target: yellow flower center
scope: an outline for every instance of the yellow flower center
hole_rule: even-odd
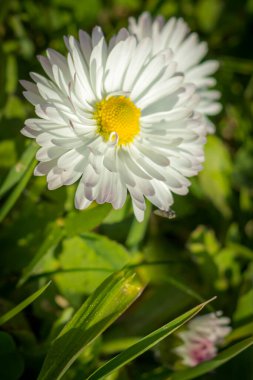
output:
[[[118,138],[118,145],[124,145],[132,142],[137,134],[140,132],[140,118],[141,112],[130,99],[124,96],[113,96],[99,102],[95,104],[96,110],[94,113],[94,117],[97,121],[98,126],[97,131],[106,141],[113,136],[113,139]]]

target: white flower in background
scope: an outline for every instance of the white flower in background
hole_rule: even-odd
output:
[[[228,335],[231,331],[231,327],[227,326],[230,324],[230,318],[223,316],[221,311],[217,311],[219,312],[214,312],[209,314],[197,317],[192,320],[187,324],[191,332],[205,336],[210,340],[216,344],[222,341],[224,337]]]
[[[140,40],[147,37],[151,37],[153,42],[153,55],[164,49],[169,48],[174,52],[174,59],[177,64],[177,71],[183,73],[185,78],[185,83],[194,83],[200,96],[200,100],[195,109],[203,115],[208,132],[214,132],[214,126],[207,116],[219,113],[221,109],[221,105],[217,100],[221,97],[218,91],[209,89],[217,83],[212,76],[216,71],[218,67],[218,62],[214,60],[209,60],[202,62],[207,53],[208,49],[206,42],[200,42],[197,33],[191,33],[189,28],[185,21],[181,18],[177,19],[173,17],[166,23],[162,16],[156,17],[153,22],[149,13],[145,12],[136,21],[132,16],[129,20],[129,31],[136,36]]]
[[[173,201],[172,193],[184,195],[190,183],[187,178],[197,174],[201,168],[205,138],[205,128],[200,116],[193,112],[199,98],[193,85],[185,84],[184,76],[178,72],[171,50],[165,50],[156,54],[152,51],[153,43],[149,37],[139,42],[124,29],[111,39],[108,46],[100,28],[96,26],[91,37],[82,30],[79,34],[80,43],[72,36],[64,39],[69,53],[66,57],[51,49],[47,50],[47,57],[40,56],[39,60],[48,77],[31,72],[31,77],[35,83],[21,81],[26,90],[23,95],[35,106],[36,118],[26,120],[22,133],[30,138],[34,138],[41,147],[36,156],[40,162],[35,170],[35,175],[41,176],[46,175],[49,189],[55,189],[79,181],[75,197],[75,207],[83,210],[94,201],[100,204],[108,202],[116,209],[123,207],[128,191],[133,201],[134,214],[139,221],[143,220],[146,198],[161,210],[168,211]]]
[[[204,361],[210,360],[216,356],[218,351],[218,347],[223,341],[224,337],[231,333],[230,320],[228,317],[222,317],[222,313],[220,311],[215,313],[211,313],[203,316],[197,317],[188,323],[187,330],[179,333],[178,336],[183,340],[183,344],[175,349],[174,352],[182,358],[182,363],[187,366],[193,367]]]
[[[214,343],[207,339],[202,337],[197,336],[195,340],[190,340],[186,342],[181,346],[178,347],[173,351],[182,358],[182,364],[189,367],[193,367],[203,362],[203,361],[207,361],[213,359],[217,354],[218,350]]]

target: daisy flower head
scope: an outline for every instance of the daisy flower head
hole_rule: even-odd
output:
[[[216,344],[222,342],[223,338],[228,335],[231,331],[231,327],[229,326],[230,322],[230,318],[223,316],[221,310],[216,312],[211,313],[201,316],[197,317],[192,320],[188,323],[189,330],[195,334],[199,334],[199,335],[207,337],[208,339]]]
[[[174,54],[174,59],[177,64],[177,68],[178,72],[183,72],[185,83],[191,83],[195,85],[199,96],[199,102],[194,109],[203,116],[208,133],[214,132],[214,125],[208,117],[219,113],[221,109],[221,104],[219,103],[220,93],[212,88],[217,82],[212,76],[217,70],[219,66],[217,60],[212,60],[202,61],[207,54],[208,48],[206,42],[200,42],[197,33],[191,33],[186,22],[181,18],[177,19],[173,17],[166,22],[162,16],[158,16],[153,21],[151,16],[148,12],[144,12],[137,20],[132,17],[129,20],[129,32],[133,34],[140,40],[147,37],[151,37],[153,42],[153,55],[166,48],[170,48]]]
[[[24,95],[35,107],[37,118],[27,119],[22,132],[26,137],[34,138],[41,147],[37,153],[38,164],[34,174],[40,176],[47,175],[48,189],[53,189],[78,182],[75,198],[76,209],[84,209],[94,201],[101,204],[109,201],[115,209],[122,208],[128,192],[131,196],[134,212],[138,222],[143,220],[147,199],[162,211],[168,211],[173,201],[172,193],[185,195],[190,184],[187,178],[197,174],[203,160],[203,145],[205,141],[205,128],[201,118],[193,112],[199,98],[193,85],[184,83],[184,75],[178,72],[171,50],[167,48],[154,54],[152,40],[148,37],[139,41],[124,28],[107,43],[101,29],[97,26],[90,37],[85,31],[79,31],[79,41],[72,36],[64,38],[68,53],[66,57],[51,49],[47,49],[47,56],[40,56],[39,60],[47,76],[34,73],[30,74],[33,82],[22,81],[25,90]]]
[[[227,317],[222,316],[222,311],[217,311],[219,312],[212,313],[195,318],[188,323],[186,330],[178,334],[179,338],[183,341],[183,344],[174,349],[174,352],[181,357],[183,364],[190,367],[194,367],[204,361],[210,360],[216,356],[218,352],[218,346],[222,343],[224,338],[231,332],[230,319]]]
[[[194,367],[201,363],[212,359],[216,356],[218,352],[217,348],[212,341],[206,338],[201,337],[197,337],[193,340],[188,340],[182,345],[176,348],[174,351],[177,355],[181,357],[183,365],[190,367]]]

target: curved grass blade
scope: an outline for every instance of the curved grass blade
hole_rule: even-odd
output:
[[[0,198],[17,183],[22,177],[26,171],[35,156],[35,154],[38,149],[38,145],[33,142],[27,147],[27,148],[23,154],[20,159],[15,165],[9,172],[7,176],[0,189]]]
[[[137,277],[135,272],[124,269],[109,276],[95,291],[80,308],[54,341],[50,349],[46,358],[40,374],[38,380],[56,380],[60,379],[86,346],[94,340],[98,336],[122,314],[134,301],[142,292],[144,286]]]
[[[124,366],[148,350],[182,326],[183,324],[187,322],[203,309],[211,300],[209,300],[195,307],[189,311],[165,325],[146,336],[130,347],[106,363],[92,374],[88,378],[88,380],[98,380],[108,375],[112,372]]]
[[[0,222],[4,221],[3,220],[10,211],[20,196],[22,192],[26,186],[29,180],[33,173],[36,163],[36,159],[33,159],[33,160],[21,179],[17,185],[13,190],[9,197],[8,197],[0,211]]]
[[[160,277],[161,281],[167,282],[176,288],[180,290],[184,293],[195,299],[200,302],[204,302],[204,300],[202,296],[200,295],[194,290],[180,280],[180,281],[170,275],[166,276],[162,276]],[[213,312],[213,309],[211,305],[209,304],[206,306],[212,310]]]
[[[107,204],[103,204],[80,212],[72,212],[64,219],[63,224],[60,220],[60,224],[57,220],[52,223],[49,228],[50,232],[47,237],[44,241],[37,253],[29,264],[25,269],[23,274],[18,284],[20,286],[25,283],[30,276],[36,273],[36,269],[41,260],[50,252],[53,252],[58,245],[65,236],[72,236],[92,230],[100,224],[111,210],[111,205]]]
[[[47,288],[50,285],[51,281],[27,298],[15,307],[0,317],[0,325],[4,324],[6,322],[15,316],[19,313],[30,304],[40,296]]]
[[[174,374],[169,376],[167,380],[188,380],[196,378],[211,371],[224,364],[231,359],[249,347],[253,345],[253,336],[240,342],[230,347],[223,351],[212,360],[204,362],[196,367],[174,373]]]
[[[230,334],[225,338],[225,345],[231,344],[233,342],[237,340],[237,341],[244,338],[252,336],[253,332],[253,322],[249,322],[251,323],[246,324],[232,330]]]
[[[47,237],[42,244],[36,255],[35,255],[26,268],[25,268],[22,276],[18,283],[18,287],[24,284],[27,280],[36,270],[36,268],[40,262],[49,252],[53,252],[60,242],[64,236],[64,232],[63,228],[56,222],[52,223],[52,227],[51,231]]]
[[[200,295],[187,284],[183,283],[181,279],[179,280],[178,280],[170,274],[160,276],[159,279],[162,282],[160,283],[164,282],[169,284],[186,294],[200,302],[204,302],[204,298]],[[129,267],[133,268],[149,266],[156,266],[171,265],[171,261],[166,261],[164,262],[147,262],[130,265]],[[211,312],[212,310],[213,312],[213,307],[209,304],[208,303],[207,308],[209,308]]]

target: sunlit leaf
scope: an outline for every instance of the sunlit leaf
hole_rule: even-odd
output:
[[[124,312],[140,294],[143,289],[143,285],[134,272],[127,270],[123,270],[112,275],[102,283],[80,308],[54,341],[51,346],[38,379],[39,380],[59,380],[76,359],[84,348],[98,336]]]
[[[59,262],[61,270],[54,278],[57,285],[64,295],[73,302],[75,300],[83,296],[83,294],[89,294],[109,275],[114,271],[122,268],[129,262],[129,255],[125,248],[118,243],[100,235],[92,233],[88,233],[81,236],[77,236],[63,240],[62,250],[59,256]]]

